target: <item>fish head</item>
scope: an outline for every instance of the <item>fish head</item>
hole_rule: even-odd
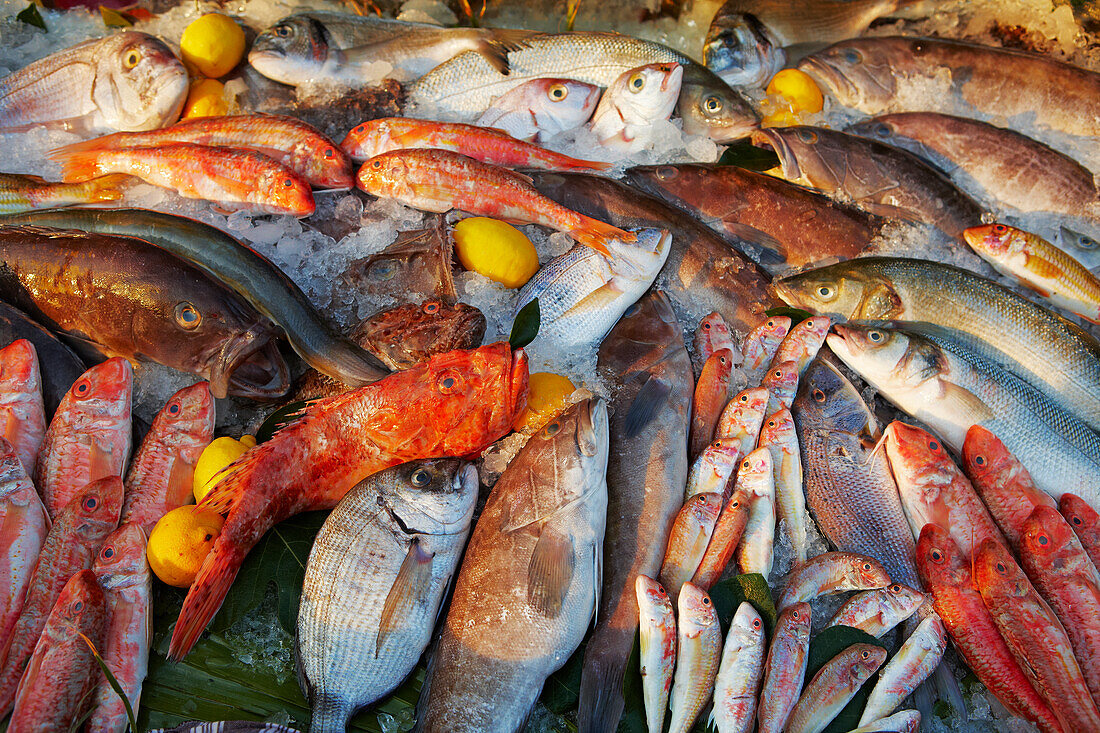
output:
[[[921,529],[916,546],[916,563],[920,576],[927,587],[943,587],[969,588],[971,584],[970,566],[966,558],[947,530],[943,526],[933,523],[927,523]]]
[[[777,395],[786,394],[793,394],[797,388],[799,376],[798,362],[791,360],[787,360],[770,368],[762,379],[762,384],[772,393]]]
[[[789,337],[803,344],[806,350],[812,349],[815,354],[832,325],[832,319],[828,316],[813,316],[802,321],[790,330]]]
[[[104,592],[100,586],[93,571],[85,568],[72,576],[65,585],[54,604],[47,627],[56,632],[60,626],[67,635],[77,631],[98,627],[103,628],[107,620],[107,604]]]
[[[506,103],[510,111],[527,112],[534,120],[539,129],[549,136],[581,126],[592,116],[602,95],[601,87],[573,80],[544,78],[532,80],[516,88],[520,90],[514,98],[510,96]]]
[[[1003,258],[1009,255],[1021,252],[1026,244],[1027,233],[1005,224],[995,223],[966,228],[962,233],[963,238],[970,247],[980,254],[995,258]]]
[[[750,452],[740,463],[738,475],[738,484],[743,482],[747,486],[755,486],[761,480],[772,476],[773,468],[773,462],[770,450],[765,447]]]
[[[381,118],[363,122],[351,130],[340,144],[340,148],[356,162],[364,161],[386,152],[399,149],[403,146],[394,139],[394,133],[399,131],[392,128],[400,122],[399,118]]]
[[[887,320],[901,317],[904,313],[904,305],[889,279],[878,275],[872,268],[860,267],[858,261],[848,261],[784,277],[775,283],[775,289],[780,298],[792,306],[843,319]]]
[[[759,118],[749,103],[706,67],[696,64],[689,64],[684,69],[678,106],[685,134],[706,136],[717,142],[727,142],[746,137],[759,126]]]
[[[689,582],[682,586],[677,599],[678,611],[677,617],[681,636],[689,638],[696,638],[709,629],[718,628],[719,621],[715,607],[709,595],[702,589]]]
[[[738,440],[726,438],[719,438],[706,447],[696,460],[691,469],[692,478],[688,482],[696,485],[702,482],[706,485],[712,485],[714,481],[721,482],[722,488],[715,490],[722,491],[740,457],[740,448]]]
[[[357,175],[357,185],[363,191],[378,197],[405,199],[413,198],[414,193],[408,181],[409,164],[402,150],[397,150],[375,156],[367,160],[360,168]]]
[[[705,66],[732,87],[762,88],[786,63],[786,55],[783,46],[769,29],[753,14],[740,12],[720,13],[713,20],[704,42],[703,59]]]
[[[1030,582],[1008,549],[1001,542],[987,537],[974,549],[972,561],[974,583],[985,598],[991,596],[1021,601],[1034,592]]]
[[[1065,569],[1077,554],[1077,539],[1071,527],[1059,512],[1050,506],[1038,506],[1030,514],[1023,525],[1020,541],[1023,547],[1044,566]]]
[[[662,268],[669,255],[672,239],[669,231],[650,228],[633,230],[637,236],[636,242],[609,241],[608,247],[612,255],[608,262],[612,275],[612,280],[621,290],[625,290],[631,283],[637,285],[644,283],[646,289]]]
[[[942,371],[942,364],[933,358],[934,354],[921,352],[906,334],[877,326],[852,324],[834,326],[835,333],[827,336],[827,343],[834,354],[879,390],[885,385],[898,389],[912,389]]]
[[[711,366],[711,371],[717,380],[725,382],[729,379],[733,365],[733,351],[727,348],[723,348],[713,352],[706,362]],[[705,371],[708,366],[704,366]]]
[[[844,651],[846,667],[845,671],[853,686],[857,687],[872,676],[887,658],[887,650],[875,645],[858,643],[849,647]]]
[[[651,618],[669,616],[673,614],[671,601],[663,586],[656,580],[640,574],[636,577],[635,586],[636,596],[640,609],[644,615]]]
[[[769,399],[769,393],[767,387],[757,387],[744,390],[736,394],[727,404],[720,415],[716,433],[720,437],[733,436],[738,434],[748,426],[756,425],[763,419]]]
[[[883,39],[851,39],[833,45],[800,61],[797,68],[811,76],[818,84],[827,90],[842,106],[875,109],[884,108],[894,97],[897,89],[895,75],[898,69],[904,69],[911,64],[904,63],[907,45],[889,44]]]
[[[479,488],[478,472],[473,465],[461,459],[427,459],[403,464],[390,470],[390,475],[380,482],[378,503],[388,511],[403,532],[429,535],[452,535],[465,533],[472,519]]]
[[[1066,492],[1059,500],[1059,510],[1076,533],[1081,534],[1087,532],[1093,532],[1100,531],[1100,514],[1082,498],[1074,494]]]
[[[150,572],[146,556],[147,538],[144,530],[139,524],[127,523],[107,536],[95,560],[93,569],[102,587],[108,590],[148,582]]]
[[[256,37],[247,60],[259,73],[268,78],[285,84],[298,85],[324,81],[323,74],[329,54],[329,35],[321,22],[307,15],[293,15],[282,19]]]
[[[995,434],[980,425],[975,424],[968,429],[962,449],[963,467],[967,475],[977,483],[987,484],[1004,482],[1023,468]]]
[[[534,470],[558,471],[564,465],[580,469],[579,475],[582,479],[570,485],[560,485],[561,482],[548,481],[538,482],[545,486],[557,485],[550,489],[556,497],[540,497],[538,501],[548,506],[560,507],[584,499],[594,486],[596,477],[604,474],[608,453],[608,426],[607,403],[600,398],[590,398],[579,402],[567,408],[533,435],[531,440],[538,441],[533,447],[537,449],[540,445],[547,455],[557,454],[558,462],[550,461]]]
[[[901,583],[893,583],[884,589],[885,594],[889,603],[906,615],[916,611],[925,601],[925,595],[921,592]]]
[[[946,510],[941,492],[960,476],[957,468],[940,439],[921,428],[894,420],[884,431],[886,451],[907,515],[911,515],[915,512],[927,518],[946,519],[940,512]]]
[[[372,294],[391,296],[397,292],[424,297],[440,297],[452,303],[456,296],[451,268],[452,250],[451,239],[442,228],[442,216],[439,226],[399,233],[396,241],[382,251],[353,263],[344,277],[348,285]]]
[[[808,643],[811,625],[811,607],[809,603],[803,602],[796,602],[783,610],[777,623],[776,637],[779,633],[778,629],[785,629],[799,642],[803,644]]]
[[[103,537],[106,527],[117,527],[124,497],[124,489],[122,479],[117,476],[107,476],[88,483],[79,491],[59,513],[56,521],[71,527],[73,531],[82,535]]]
[[[306,179],[318,188],[330,190],[347,190],[355,187],[354,168],[352,159],[342,146],[334,144],[326,138],[320,144],[314,135],[309,135],[296,140],[290,150],[290,158],[294,163],[294,168],[302,167]]]
[[[789,181],[826,191],[845,190],[854,177],[858,185],[862,184],[849,163],[849,153],[853,140],[865,145],[863,140],[841,132],[812,126],[776,127],[753,131],[752,141],[757,147],[773,150],[780,162],[781,177]]]
[[[704,345],[712,353],[728,344],[734,343],[731,329],[722,315],[718,311],[713,311],[703,318],[697,327],[695,340],[698,348]]]
[[[486,319],[478,308],[462,303],[448,304],[438,298],[432,298],[420,304],[410,303],[377,313],[361,322],[351,334],[351,338],[394,370],[404,369],[433,355],[457,349],[472,349],[480,345],[486,329]]]
[[[743,601],[738,607],[731,622],[731,632],[736,628],[744,646],[756,646],[764,643],[765,635],[763,621],[759,613],[749,601]]]
[[[674,62],[649,64],[626,71],[616,80],[603,96],[603,102],[614,107],[625,122],[648,124],[669,117],[679,97],[683,75],[683,65]]]
[[[31,342],[25,339],[17,339],[0,351],[0,394],[16,394],[29,392],[37,392],[41,389],[39,366],[36,349]]]
[[[201,381],[181,389],[171,396],[164,406],[156,415],[150,433],[173,436],[171,440],[177,444],[201,442],[205,446],[212,438],[215,421],[215,405],[208,381]]]
[[[255,191],[263,192],[264,203],[257,208],[275,214],[288,214],[299,217],[312,215],[316,208],[310,184],[300,176],[284,166],[274,166],[266,165],[263,173],[254,180]]]
[[[791,445],[797,438],[795,423],[789,408],[783,407],[770,415],[766,416],[761,429],[760,439],[761,445]]]
[[[745,358],[759,359],[765,353],[775,353],[775,349],[782,341],[790,331],[792,320],[785,316],[772,316],[755,327],[745,339]]]
[[[880,562],[868,556],[851,553],[845,559],[843,573],[850,583],[859,588],[868,589],[883,588],[890,584],[891,580],[887,572]]]
[[[79,414],[85,421],[103,418],[121,418],[130,415],[133,379],[132,368],[126,359],[119,357],[113,357],[91,368],[78,378],[66,394],[58,408],[58,412],[69,414]]]
[[[188,93],[189,85],[188,75],[183,65],[164,42],[152,36],[134,31],[125,31],[111,37],[98,51],[96,61],[96,75],[92,90],[92,97],[105,122],[114,131],[139,131],[156,129],[176,121],[179,117]]]

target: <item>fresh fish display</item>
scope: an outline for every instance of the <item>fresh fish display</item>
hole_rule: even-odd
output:
[[[46,429],[46,420],[43,402],[39,360],[34,345],[26,339],[17,339],[0,350],[0,423],[3,427],[3,436],[15,451],[27,475],[33,474]]]
[[[741,455],[747,456],[755,448],[769,402],[769,393],[767,387],[756,387],[741,391],[730,400],[720,415],[715,431],[715,436],[727,444],[735,445],[739,450]]]
[[[669,256],[672,239],[667,231],[641,230],[629,236],[637,240],[629,242],[610,239],[605,243],[609,253],[605,255],[587,246],[578,244],[564,254],[546,263],[520,291],[512,317],[533,299],[538,299],[540,311],[539,345],[547,345],[562,354],[601,342],[623,313],[649,289]]]
[[[860,688],[878,669],[886,659],[887,653],[883,648],[868,644],[854,644],[843,651],[827,663],[814,675],[802,693],[791,714],[786,729],[787,733],[820,733],[856,694]]]
[[[49,182],[41,177],[0,173],[0,215],[13,214],[35,209],[61,207],[117,201],[123,196],[123,187],[128,179],[125,175],[110,175],[75,184]]]
[[[788,606],[779,616],[764,667],[757,717],[759,733],[781,733],[785,730],[788,718],[798,700],[803,685],[808,661],[811,621],[811,609],[809,603],[799,602]]]
[[[6,276],[0,279],[0,295],[43,324],[100,353],[135,360],[150,360],[206,378],[215,397],[234,395],[269,399],[284,395],[289,386],[287,366],[276,345],[274,325],[219,281],[151,243],[134,238],[31,226],[0,227],[0,256],[5,264]],[[114,287],[121,275],[125,275],[130,289]]]
[[[1073,257],[1087,266],[1090,270],[1100,265],[1100,241],[1092,237],[1073,230],[1063,225],[1059,227],[1057,241],[1060,247]]]
[[[674,520],[668,536],[667,546],[659,574],[659,580],[673,599],[677,599],[682,586],[692,580],[707,550],[723,505],[722,494],[704,493],[695,495],[686,500]]]
[[[828,552],[817,556],[798,566],[788,575],[785,587],[776,605],[781,611],[796,603],[809,601],[823,595],[852,590],[866,590],[886,587],[891,581],[882,565],[871,557],[849,552]]]
[[[1081,498],[1074,494],[1066,492],[1059,501],[1059,512],[1064,516],[1095,565],[1100,569],[1100,514]]]
[[[45,361],[51,368],[40,374],[40,387],[46,420],[51,419],[57,407],[72,385],[87,368],[79,356],[49,331],[29,318],[25,313],[0,301],[0,344],[10,344],[19,339],[25,339],[33,345],[39,361]],[[33,467],[27,473],[33,474]]]
[[[164,42],[147,34],[134,31],[124,31],[99,39],[86,41],[35,61],[0,80],[0,131],[16,131],[42,124],[82,132],[109,132],[117,130],[145,130],[160,127],[178,118],[188,93],[188,75],[183,65]]]
[[[861,592],[854,595],[839,609],[827,623],[826,627],[841,625],[860,629],[873,636],[879,638],[914,614],[925,602],[924,594],[905,585],[895,583],[885,588]]]
[[[859,725],[865,725],[891,714],[922,683],[930,676],[940,663],[947,646],[947,634],[942,620],[933,613],[921,621],[889,661],[879,672],[878,679],[869,696],[859,721]]]
[[[771,414],[782,409],[789,409],[797,392],[799,375],[798,363],[792,360],[787,360],[770,366],[762,379],[761,386],[768,390],[768,402],[765,409],[765,414]]]
[[[768,448],[761,448],[749,453],[743,460],[737,474],[737,487],[745,492],[748,505],[747,509],[748,517],[738,548],[738,567],[742,573],[758,573],[767,578],[771,573],[774,555],[773,548],[776,526],[774,473],[772,456]]]
[[[545,142],[564,132],[574,131],[583,125],[592,117],[601,95],[601,87],[570,79],[536,78],[519,85],[497,98],[482,114],[475,123],[479,126],[501,130],[518,139],[530,142]]]
[[[201,505],[228,514],[223,529],[205,560],[183,606],[170,646],[170,656],[177,659],[186,655],[221,604],[246,554],[272,525],[299,512],[333,507],[362,477],[397,464],[430,456],[462,456],[481,451],[510,430],[518,413],[525,407],[528,383],[527,355],[521,350],[514,351],[504,342],[473,350],[449,352],[380,381],[321,402],[307,409],[304,415],[234,463],[202,501]]]
[[[713,311],[701,319],[695,334],[693,343],[694,353],[699,364],[704,363],[713,354],[722,349],[727,349],[731,352],[733,363],[740,365],[743,361],[743,355],[739,345],[734,338],[728,324],[719,312]]]
[[[904,710],[889,716],[875,720],[850,731],[849,733],[917,733],[920,727],[921,719],[921,712],[914,710]]]
[[[711,698],[722,655],[723,645],[720,624],[712,602],[708,594],[688,582],[683,588],[678,601],[678,652],[670,705],[671,711],[669,733],[685,733],[692,729],[696,719]]]
[[[808,555],[807,544],[807,526],[804,479],[797,432],[793,416],[786,407],[765,418],[759,437],[759,445],[771,452],[774,475],[777,515],[784,532],[789,539],[797,562],[805,561]]]
[[[125,479],[126,495],[120,519],[122,526],[133,522],[149,533],[160,518],[173,509],[190,503],[194,484],[194,469],[204,448],[214,439],[215,405],[207,382],[199,382],[174,393],[158,413],[135,455]]]
[[[661,569],[667,538],[683,499],[679,488],[684,485],[688,464],[685,449],[691,400],[692,370],[677,319],[665,294],[651,291],[627,311],[600,345],[597,366],[612,376],[615,386],[609,427],[610,443],[618,448],[609,454],[607,470],[608,504],[604,546],[617,548],[604,554],[596,624],[588,639],[582,671],[578,721],[585,730],[614,730],[624,710],[623,674],[631,654],[639,609],[632,584],[641,576],[656,577]],[[667,697],[675,655],[670,658],[662,710],[667,708]],[[669,629],[674,644],[676,629]]]
[[[458,459],[439,459],[402,464],[370,476],[350,491],[328,518],[314,542],[307,565],[297,623],[296,652],[303,689],[313,710],[312,731],[345,731],[353,712],[384,697],[394,690],[412,670],[426,646],[470,529],[478,491],[477,470]]]
[[[737,608],[724,643],[721,660],[714,686],[714,702],[710,722],[721,733],[749,733],[753,728],[756,713],[757,695],[763,671],[767,642],[762,618],[752,605],[746,601]]]
[[[760,323],[747,334],[741,347],[745,358],[744,369],[749,385],[755,385],[762,381],[766,371],[775,359],[779,346],[789,333],[792,322],[790,318],[785,316],[774,316]]]
[[[415,107],[452,116],[477,117],[496,99],[519,83],[543,76],[565,77],[607,88],[624,73],[650,63],[679,63],[684,69],[678,111],[684,122],[684,131],[690,134],[706,135],[719,142],[742,138],[757,126],[757,117],[747,102],[712,72],[680,53],[660,44],[613,33],[580,32],[576,33],[539,35],[524,40],[516,51],[507,52],[507,73],[476,53],[462,53],[432,70],[409,88],[409,99]]]
[[[711,354],[706,360],[696,383],[692,406],[691,427],[689,441],[689,456],[699,456],[712,441],[719,417],[728,400],[731,374],[733,366],[733,352],[726,347]]]
[[[0,639],[10,639],[13,628],[21,613],[34,573],[37,561],[50,527],[50,520],[36,489],[25,471],[13,446],[5,440],[0,439],[0,533],[5,549],[0,561]],[[5,646],[0,642],[0,651]]]
[[[588,126],[602,146],[628,152],[638,151],[645,148],[653,134],[653,125],[669,119],[680,95],[684,67],[675,62],[648,64],[625,72],[605,90]]]
[[[607,495],[605,476],[608,454],[608,426],[605,402],[587,399],[567,409],[529,440],[499,479],[473,531],[455,586],[449,611],[421,695],[417,725],[422,732],[453,731],[517,730],[528,716],[547,676],[561,667],[579,645],[597,608]],[[681,610],[681,650],[684,629],[692,626]]]
[[[704,43],[702,55],[705,66],[716,74],[732,87],[763,88],[767,83],[786,63],[786,54],[781,43],[765,24],[752,13],[743,12],[738,2],[728,2],[718,9],[709,27]],[[734,5],[727,12],[726,5]]]
[[[704,590],[708,590],[719,581],[739,545],[749,523],[751,510],[755,500],[746,488],[738,486],[723,507],[716,522],[706,549],[691,581],[695,585]],[[760,507],[759,521],[767,518],[763,516],[763,507]],[[759,535],[756,539],[764,541]]]
[[[676,621],[671,601],[661,585],[647,576],[639,575],[636,581],[636,592],[640,618],[639,625],[641,672],[648,733],[662,733],[676,661],[677,643]]]

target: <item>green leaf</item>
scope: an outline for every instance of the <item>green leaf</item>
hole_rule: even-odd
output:
[[[540,305],[537,297],[520,309],[517,314],[510,333],[509,342],[512,348],[521,348],[531,343],[537,335],[540,327]]]
[[[812,639],[807,659],[807,667],[805,679],[807,684],[820,669],[849,646],[859,643],[873,644],[889,651],[885,643],[861,630],[846,626],[833,626],[825,629]],[[843,733],[858,727],[858,722],[864,707],[877,678],[877,673],[867,680],[853,698],[822,733]]]
[[[718,161],[718,165],[728,165],[740,167],[754,171],[764,171],[772,169],[780,164],[779,158],[773,150],[757,147],[747,139],[736,142],[729,146]]]
[[[94,644],[85,634],[77,632],[78,634],[88,646],[94,658],[114,692],[122,699],[128,720],[130,730],[136,732],[138,730],[135,719],[133,710],[129,700],[115,676],[108,667],[100,655]]]
[[[39,28],[48,32],[47,27],[40,13],[36,4],[32,2],[23,10],[16,15],[17,19],[25,23]]]
[[[113,9],[100,5],[99,10],[100,14],[105,26],[109,28],[114,27],[129,27],[134,24],[134,20],[123,13]]]
[[[312,404],[313,400],[300,400],[288,403],[280,407],[267,417],[257,430],[256,435],[257,444],[270,440],[277,431],[289,424],[303,415],[308,407]]]
[[[759,573],[739,575],[719,582],[710,589],[709,593],[716,610],[723,629],[723,633],[727,632],[733,617],[742,602],[747,601],[751,603],[765,622],[769,636],[773,632],[778,616],[766,579]]]
[[[791,318],[792,323],[792,327],[797,324],[812,317],[813,314],[804,310],[788,306],[778,306],[766,310],[765,314],[770,317],[779,316],[785,316]]]

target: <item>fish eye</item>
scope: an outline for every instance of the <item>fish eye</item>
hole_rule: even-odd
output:
[[[186,330],[192,330],[198,327],[202,321],[202,317],[198,310],[189,302],[181,302],[175,306],[175,322],[182,328]]]
[[[774,372],[773,376],[778,379],[783,377],[783,373],[781,369],[778,369]]]
[[[863,56],[859,51],[853,48],[845,50],[843,54],[844,61],[850,64],[859,64],[863,62]]]
[[[292,30],[289,26],[285,25],[277,25],[273,30],[275,35],[281,38],[285,38],[291,36]]]
[[[84,499],[82,503],[82,508],[87,511],[91,511],[95,510],[98,505],[98,501],[95,497],[89,496]]]
[[[1007,573],[1007,566],[1001,562],[996,562],[995,568],[998,573],[1003,575]]]
[[[1045,547],[1049,544],[1050,540],[1048,536],[1044,534],[1040,534],[1037,538],[1038,544]]]
[[[1083,520],[1077,515],[1073,515],[1070,520],[1072,524],[1076,526],[1080,526],[1083,524]]]
[[[423,311],[428,314],[434,314],[438,312],[440,308],[440,304],[435,301],[429,301],[423,306]]]
[[[106,559],[110,559],[115,555],[113,547],[106,547],[102,552],[102,557]]]
[[[292,179],[288,178],[283,180],[283,184],[285,188],[290,188],[294,185]]]
[[[658,584],[656,590],[658,597],[666,597],[667,593],[662,585]]]
[[[1091,250],[1096,248],[1099,244],[1096,239],[1086,236],[1080,236],[1077,243],[1079,248]]]
[[[740,506],[740,503],[738,499],[731,499],[729,503],[729,506],[736,508]]]
[[[719,358],[719,363],[723,365],[727,364],[728,360],[723,356]]]
[[[761,622],[759,618],[753,620],[753,624],[752,624],[754,629],[759,630],[761,627]]]
[[[142,56],[141,51],[135,48],[131,48],[123,55],[123,64],[126,69],[132,69],[136,67],[141,60]]]
[[[891,128],[885,123],[879,123],[874,126],[874,134],[880,137],[885,138],[891,136]]]
[[[997,234],[1005,234],[1008,230],[1008,226],[1001,224],[993,224],[992,231]]]
[[[371,276],[379,280],[389,280],[393,278],[397,271],[397,264],[391,260],[380,260],[370,268],[370,272]]]
[[[335,154],[334,150],[330,147],[331,148],[326,148],[323,152],[324,157],[329,159],[333,158]]]
[[[723,109],[723,102],[718,96],[708,96],[704,102],[704,108],[707,113],[712,114],[716,114]]]
[[[865,650],[866,651],[861,652],[861,658],[865,660],[870,658],[870,652]]]
[[[547,95],[551,100],[557,102],[562,101],[567,98],[569,92],[567,87],[563,84],[559,83],[555,83],[548,88]]]
[[[641,73],[635,73],[629,80],[628,85],[631,92],[637,93],[644,89],[645,85],[645,76]]]
[[[765,325],[767,329],[775,328],[776,324],[774,320],[768,320]]]
[[[893,593],[897,593],[901,591],[901,586],[898,584],[895,584],[891,585],[889,590]]]
[[[796,135],[800,141],[809,144],[813,144],[817,142],[818,136],[813,130],[800,129],[796,131]]]
[[[711,600],[708,596],[704,595],[702,599],[702,604],[705,606],[710,606],[711,604]]]
[[[883,333],[877,330],[873,330],[868,332],[868,336],[869,340],[875,343],[879,343],[883,341],[885,337]]]
[[[380,170],[382,166],[382,162],[376,159],[371,161],[371,165],[372,169],[376,170]]]
[[[820,284],[815,291],[817,296],[820,300],[827,301],[834,299],[837,293],[837,289],[833,285],[827,284]]]
[[[78,612],[83,609],[83,601],[78,600],[72,604],[72,610]]]
[[[75,384],[73,388],[74,394],[78,396],[85,396],[91,391],[91,383],[86,379],[82,379]]]
[[[410,479],[412,484],[417,487],[423,487],[427,485],[431,482],[431,476],[430,472],[423,468],[419,468],[411,474]]]
[[[448,370],[441,374],[437,382],[440,392],[444,394],[449,394],[455,391],[460,387],[461,383],[459,375],[453,370]]]
[[[546,426],[545,431],[548,436],[552,436],[557,434],[561,429],[561,422],[555,421],[550,423]]]
[[[770,420],[768,423],[768,428],[772,428],[776,427],[776,423],[777,424],[775,420]]]
[[[974,463],[979,466],[983,466],[986,464],[986,460],[983,456],[979,455],[974,458]]]
[[[811,395],[814,400],[819,403],[823,403],[825,401],[826,397],[825,393],[819,389],[814,389]]]
[[[868,562],[864,562],[866,563],[863,563],[862,568],[865,572],[867,572],[871,571],[873,566]]]
[[[354,131],[355,133],[360,134],[364,133],[366,128],[365,129],[365,125],[361,125],[357,127],[356,127]]]
[[[930,440],[928,444],[930,451],[934,452],[938,452],[940,448],[938,441],[934,440]]]
[[[934,548],[930,551],[929,555],[933,562],[938,564],[942,563],[945,559],[945,555],[939,548]]]
[[[674,167],[668,166],[661,166],[656,171],[656,177],[660,180],[670,180],[678,176],[678,172]]]
[[[748,395],[744,394],[740,397],[740,402],[742,403],[746,403],[750,400],[749,399]]]
[[[173,402],[168,406],[167,411],[168,414],[174,416],[179,414],[181,410],[180,404],[177,402]]]
[[[708,322],[702,322],[702,327],[705,331],[709,331],[711,328],[711,324]]]

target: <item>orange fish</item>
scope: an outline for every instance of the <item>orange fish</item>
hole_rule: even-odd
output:
[[[722,507],[722,495],[715,493],[701,493],[687,499],[675,518],[670,532],[665,555],[659,575],[659,580],[672,600],[678,598],[681,587],[692,579],[707,549]]]
[[[305,122],[289,116],[252,114],[245,115],[204,117],[185,120],[165,128],[139,132],[120,132],[57,148],[49,155],[134,148],[154,148],[171,143],[189,143],[197,145],[254,150],[288,167],[316,188],[342,190],[353,188],[355,182],[350,158],[333,141]]]
[[[0,173],[0,214],[13,214],[41,208],[58,208],[83,204],[92,204],[119,200],[123,195],[122,188],[129,177],[122,175],[103,176],[77,184],[49,182],[37,176]]]
[[[191,502],[194,468],[203,450],[214,437],[215,407],[208,383],[204,381],[184,388],[173,394],[157,415],[134,458],[125,482],[126,496],[120,524],[137,523],[148,533],[159,519],[170,510]]]
[[[722,348],[713,353],[706,361],[696,385],[694,394],[689,444],[689,456],[693,458],[699,455],[712,440],[717,421],[728,399],[733,356],[731,349]]]
[[[784,316],[773,316],[758,325],[747,334],[742,344],[742,351],[744,358],[744,368],[750,387],[759,384],[765,371],[772,363],[780,345],[791,329],[791,318]]]
[[[693,341],[696,363],[705,362],[712,354],[721,349],[729,349],[733,355],[735,361],[739,363],[743,360],[740,348],[734,339],[730,327],[722,315],[718,311],[713,311],[703,318],[696,330]]]
[[[32,343],[25,339],[18,339],[0,350],[0,425],[3,429],[3,435],[16,451],[27,475],[33,474],[38,454],[45,436],[46,424],[37,351]]]
[[[1059,499],[1059,510],[1073,529],[1075,534],[1095,565],[1100,569],[1100,514],[1082,499],[1073,493],[1066,493]]]
[[[752,494],[739,486],[721,511],[716,522],[708,545],[691,582],[704,590],[708,590],[719,580],[735,551],[747,525]]]
[[[568,170],[579,169],[606,170],[611,167],[609,163],[576,159],[518,139],[501,130],[466,124],[430,121],[409,118],[392,117],[372,120],[362,123],[350,131],[340,145],[347,154],[357,161],[364,161],[386,152],[405,149],[439,149],[451,151],[489,164],[514,168],[537,168],[551,170]]]
[[[567,233],[579,242],[609,256],[607,240],[636,241],[636,235],[565,208],[537,192],[527,176],[446,150],[424,149],[404,149],[381,154],[370,159],[359,169],[358,188],[372,195],[394,199],[405,205],[430,212],[443,213],[455,208],[476,215],[487,216],[519,223],[533,223]]]
[[[37,491],[22,466],[12,445],[0,437],[0,544],[4,549],[0,556],[0,657],[2,661],[3,640],[8,639],[22,609],[38,558],[50,526],[50,521]]]
[[[510,430],[518,413],[526,406],[528,383],[527,357],[521,349],[513,352],[507,343],[496,343],[470,351],[450,351],[366,386],[314,403],[304,415],[234,463],[200,504],[228,515],[222,530],[189,591],[173,635],[169,656],[178,660],[188,653],[223,601],[247,553],[271,526],[300,512],[333,508],[346,493],[365,477],[390,466],[426,457],[456,457],[479,453]]]
[[[289,168],[258,152],[186,143],[170,143],[153,147],[76,151],[54,150],[50,156],[61,163],[63,180],[67,182],[85,181],[106,174],[121,173],[135,176],[153,185],[173,190],[185,198],[209,200],[228,208],[241,208],[304,217],[315,213],[315,204],[309,184]]]

